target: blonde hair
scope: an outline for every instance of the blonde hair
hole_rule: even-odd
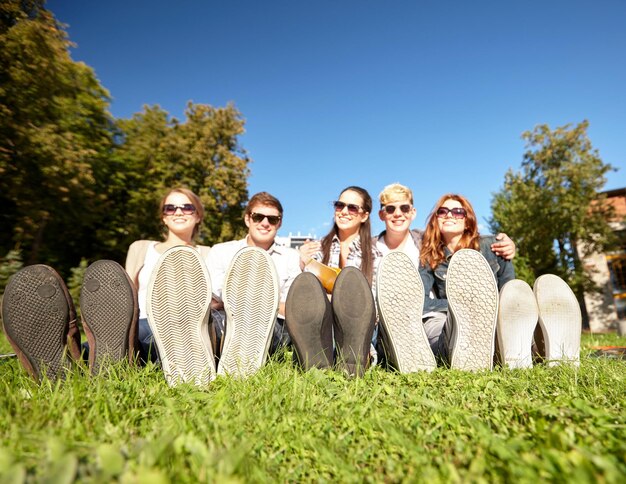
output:
[[[175,193],[179,193],[185,195],[196,208],[196,213],[199,217],[199,220],[194,227],[193,233],[191,237],[195,239],[198,234],[202,223],[204,219],[204,208],[201,200],[199,196],[189,189],[184,187],[178,187],[169,190],[162,198],[159,205],[159,216],[162,217],[163,211],[164,206],[166,201],[170,194]]]
[[[379,195],[379,200],[381,208],[385,205],[393,201],[400,199],[406,199],[410,200],[410,203],[413,204],[413,194],[410,188],[407,187],[398,183],[394,183],[389,185],[388,185],[383,189]]]

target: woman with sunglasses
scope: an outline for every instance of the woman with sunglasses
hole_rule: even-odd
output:
[[[370,219],[372,200],[368,192],[361,187],[351,186],[343,190],[334,205],[334,221],[332,229],[320,242],[314,241],[305,243],[300,249],[301,262],[305,272],[297,277],[290,290],[286,304],[286,324],[300,361],[306,370],[312,367],[327,368],[333,366],[336,349],[338,366],[349,375],[361,375],[365,370],[369,361],[371,342],[376,321],[376,311],[372,291],[376,268],[381,256],[372,240]],[[311,259],[333,268],[341,269],[328,298],[320,282],[307,268]]]
[[[208,254],[209,247],[196,245],[194,241],[197,235],[204,216],[204,208],[198,195],[186,188],[175,188],[168,191],[166,195],[160,201],[159,212],[164,228],[164,241],[139,240],[132,243],[128,250],[125,267],[138,292],[139,318],[138,334],[140,350],[140,357],[145,361],[158,361],[156,347],[153,343],[153,335],[147,320],[147,294],[150,277],[161,254],[170,248],[176,246],[188,246],[195,247],[205,260]]]
[[[475,213],[470,203],[465,197],[455,194],[446,194],[439,199],[429,217],[423,238],[420,256],[420,270],[426,295],[432,290],[436,297],[433,301],[426,297],[425,309],[447,312],[447,319],[443,325],[438,347],[439,356],[450,363],[452,367],[471,369],[492,368],[494,348],[494,340],[498,303],[498,291],[509,281],[516,277],[512,263],[492,251],[491,247],[495,240],[494,236],[480,236]]]

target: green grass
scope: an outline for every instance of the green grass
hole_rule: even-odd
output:
[[[349,380],[334,372],[311,371],[304,374],[287,361],[273,360],[252,378],[242,381],[220,378],[204,389],[185,385],[169,389],[159,368],[116,365],[108,374],[92,379],[78,368],[63,382],[38,384],[26,376],[16,360],[0,360],[0,482],[40,481],[161,482],[371,481],[494,481],[623,482],[626,472],[626,360],[591,357],[590,345],[626,344],[626,339],[610,335],[585,336],[580,368],[535,366],[532,370],[516,371],[498,369],[477,374],[441,369],[429,374],[398,375],[375,367],[361,379]],[[5,340],[0,341],[0,349],[10,350]]]

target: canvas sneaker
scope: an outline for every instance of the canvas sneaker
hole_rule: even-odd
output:
[[[546,274],[537,278],[534,284],[534,292],[537,302],[539,313],[539,324],[542,330],[545,348],[545,357],[551,366],[566,362],[579,364],[582,321],[580,306],[573,292],[566,282],[558,276],[551,274]]]
[[[446,292],[448,300],[450,318],[445,333],[449,338],[450,367],[458,369],[474,371],[493,368],[496,323],[498,311],[498,290],[495,277],[488,263],[479,251],[469,249],[461,249],[452,256],[446,276]]]
[[[387,355],[392,365],[401,373],[415,372],[420,370],[431,371],[436,368],[436,361],[423,326],[422,318],[424,298],[424,287],[420,276],[410,258],[404,252],[390,252],[382,258],[377,273],[377,297],[380,319],[381,334]]]
[[[279,286],[277,273],[273,262],[267,251],[256,247],[244,247],[236,253],[226,273],[223,288],[223,300],[226,317],[223,347],[218,366],[218,374],[223,375],[227,374],[237,377],[247,377],[259,370],[266,360],[278,312],[279,298]]]
[[[212,292],[209,272],[199,252],[192,247],[178,246],[169,249],[161,255],[150,277],[147,294],[147,316],[157,347],[164,373],[169,385],[174,386],[181,383],[191,383],[199,386],[209,384],[216,375],[215,363],[208,330]]]
[[[70,362],[67,356],[67,349],[75,360],[80,360],[80,334],[76,321],[76,314],[73,302],[64,282],[55,270],[46,265],[31,265],[22,269],[12,276],[5,289],[2,305],[2,317],[5,333],[19,360],[30,375],[39,381],[46,375],[51,381],[63,376],[64,370],[69,368]]]
[[[138,310],[136,289],[126,272],[117,262],[110,260],[99,260],[90,265],[85,272],[80,298],[81,317],[89,346],[89,366],[92,374],[98,374],[107,363],[113,363],[126,359],[133,360],[137,339],[137,330]]]
[[[496,334],[501,363],[511,368],[532,368],[532,358],[531,349],[533,341],[533,336],[538,320],[538,307],[533,291],[527,283],[517,278],[506,283],[501,290],[500,295],[497,328]]]

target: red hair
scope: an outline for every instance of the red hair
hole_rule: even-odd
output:
[[[420,260],[423,265],[428,266],[434,269],[445,260],[445,241],[440,231],[437,219],[437,211],[448,200],[458,201],[465,210],[467,214],[465,220],[465,230],[462,235],[456,250],[467,248],[476,250],[480,250],[480,238],[476,216],[472,206],[468,200],[461,195],[455,194],[445,194],[438,200],[430,214],[423,237],[420,253]]]

